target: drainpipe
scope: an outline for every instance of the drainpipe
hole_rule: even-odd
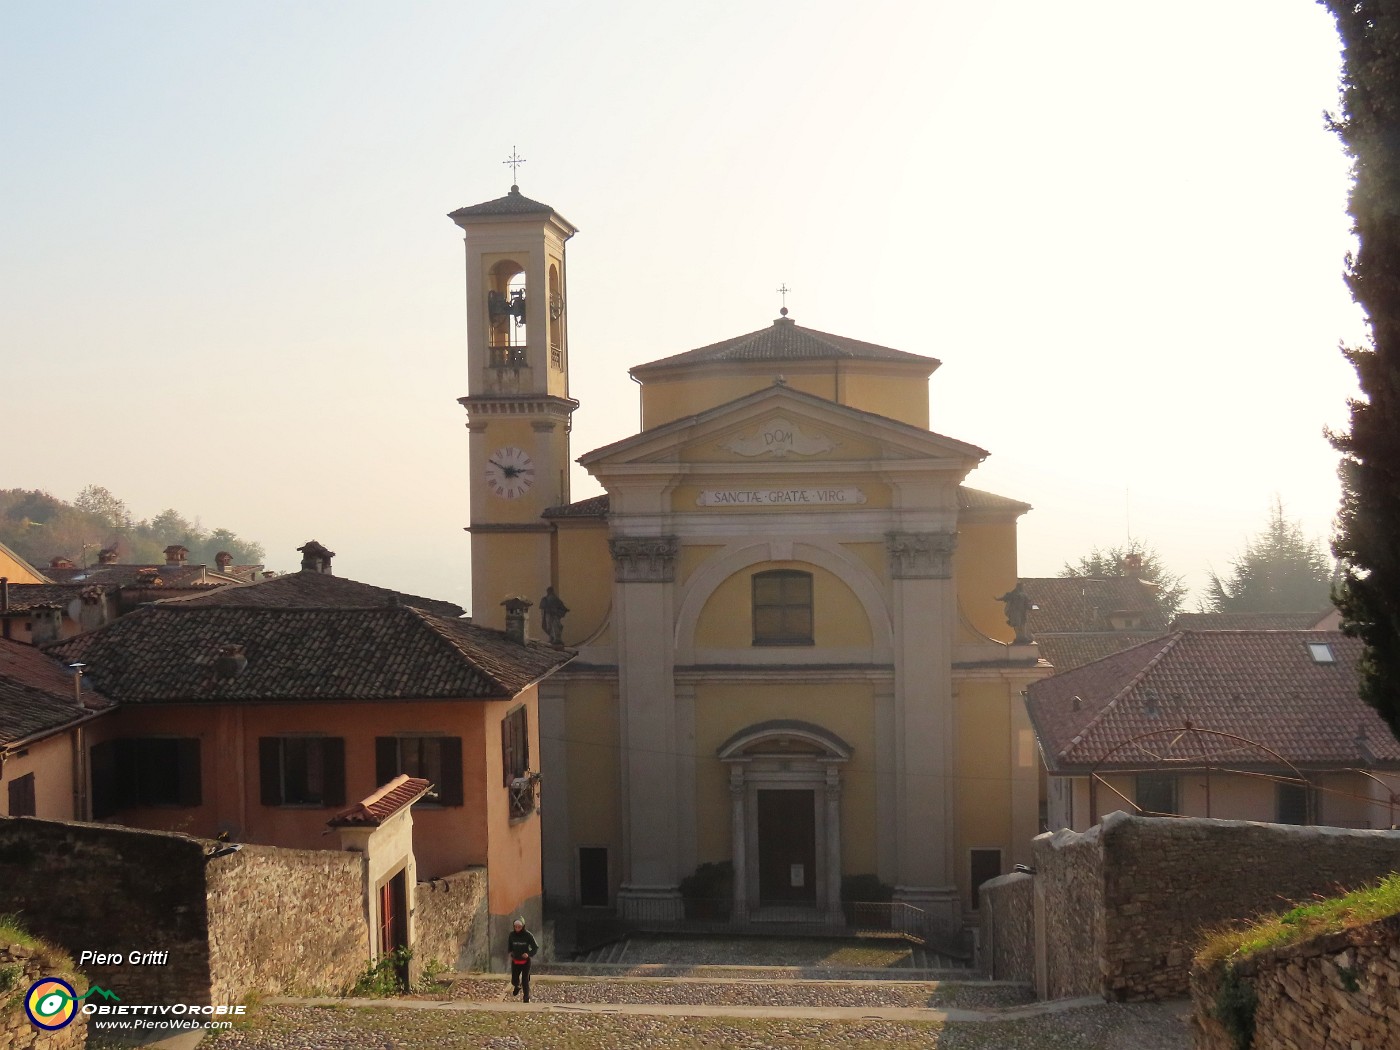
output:
[[[11,626],[8,614],[10,606],[9,583],[8,577],[0,577],[0,629],[3,633],[4,640],[11,640]]]

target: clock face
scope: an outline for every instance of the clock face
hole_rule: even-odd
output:
[[[487,484],[493,494],[504,499],[515,499],[529,490],[535,479],[535,466],[530,456],[523,450],[516,447],[503,447],[490,454],[484,471]]]

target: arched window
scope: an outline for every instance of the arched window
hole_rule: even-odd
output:
[[[796,570],[772,570],[753,574],[752,580],[752,605],[753,645],[758,646],[783,645],[813,645],[813,599],[812,574]]]

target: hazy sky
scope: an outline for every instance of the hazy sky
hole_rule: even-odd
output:
[[[313,536],[338,552],[339,574],[468,603],[465,413],[454,399],[467,392],[461,235],[445,213],[505,193],[512,146],[526,158],[519,185],[581,228],[568,247],[575,456],[635,431],[638,397],[627,367],[766,326],[776,314],[782,282],[797,323],[942,359],[932,381],[933,429],[992,450],[968,483],[1033,503],[1021,526],[1020,574],[1048,575],[1093,545],[1143,538],[1197,588],[1263,526],[1274,493],[1312,534],[1327,535],[1337,499],[1336,460],[1321,431],[1344,422],[1354,376],[1335,348],[1363,331],[1341,276],[1349,239],[1347,162],[1322,113],[1335,105],[1339,47],[1327,12],[1310,0],[899,2],[591,3],[327,2],[217,4],[0,0],[0,306],[7,440],[0,487],[43,488],[70,500],[88,482],[108,486],[144,518],[169,506],[265,544],[270,568],[296,568],[295,548]],[[598,491],[576,467],[575,499]]]

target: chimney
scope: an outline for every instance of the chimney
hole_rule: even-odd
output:
[[[9,581],[8,577],[0,577],[0,611],[8,611],[10,607],[10,602]]]
[[[87,664],[80,662],[76,662],[67,666],[73,673],[74,697],[75,703],[81,708],[85,706],[82,699],[82,688],[83,670]]]
[[[1143,560],[1140,554],[1136,553],[1129,553],[1123,557],[1123,564],[1124,574],[1129,577],[1135,579],[1140,579],[1142,574]]]
[[[225,551],[221,551],[216,554],[215,560],[218,570],[225,573],[231,565],[233,560],[232,555]]]
[[[238,676],[247,666],[246,650],[244,646],[239,644],[225,644],[220,646],[219,654],[215,662],[215,670],[218,677],[222,679],[230,679]]]
[[[332,575],[330,563],[335,554],[313,538],[297,550],[302,553],[301,571]]]
[[[165,549],[166,561],[166,567],[179,567],[184,565],[188,554],[187,548],[179,545],[170,545]]]
[[[98,555],[98,563],[101,565],[111,565],[116,563],[118,559],[118,546],[114,544],[113,546],[99,550]]]
[[[35,606],[31,611],[31,644],[37,647],[45,645],[59,640],[61,634],[62,614],[61,606],[53,605]]]
[[[505,620],[505,632],[508,638],[518,644],[526,644],[526,632],[527,612],[533,603],[526,599],[515,596],[500,603],[506,609]]]
[[[74,565],[72,561],[64,556],[54,556],[49,561],[49,567],[53,569],[73,569]]]

